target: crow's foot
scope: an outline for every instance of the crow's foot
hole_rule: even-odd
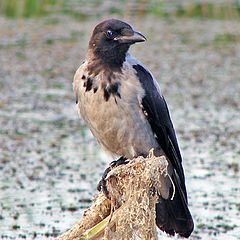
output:
[[[129,160],[126,158],[122,156],[121,158],[120,156],[120,158],[116,160],[111,162],[110,165],[111,168],[114,168],[119,166],[125,164],[129,163]]]
[[[110,165],[104,172],[102,178],[99,182],[97,188],[98,191],[102,191],[104,193],[107,198],[109,198],[109,193],[106,186],[106,178],[109,172],[114,168],[119,166],[123,164],[126,164],[130,161],[128,160],[124,157],[120,157],[119,159],[114,161],[110,163]]]

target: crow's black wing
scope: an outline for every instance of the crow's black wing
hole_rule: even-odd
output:
[[[171,162],[180,180],[182,188],[186,197],[185,181],[184,172],[182,166],[182,160],[176,137],[174,128],[170,117],[168,108],[166,102],[164,98],[159,91],[151,75],[145,68],[140,65],[133,65],[133,68],[136,70],[138,79],[140,80],[141,84],[145,91],[145,95],[142,101],[143,108],[147,112],[148,116],[148,120],[151,126],[153,131],[156,135],[158,143],[165,153],[168,158]]]
[[[146,111],[148,120],[160,146],[173,166],[174,170],[172,176],[171,176],[175,186],[175,194],[173,200],[166,200],[161,198],[156,206],[156,222],[158,227],[173,236],[175,232],[180,234],[180,236],[189,237],[193,230],[194,226],[192,218],[188,208],[184,172],[182,166],[182,160],[176,137],[174,128],[170,117],[168,108],[165,100],[158,89],[150,73],[141,65],[137,64],[132,66],[136,70],[136,74],[145,92],[145,95],[142,100],[142,104],[145,111]],[[174,191],[172,187],[170,191]]]

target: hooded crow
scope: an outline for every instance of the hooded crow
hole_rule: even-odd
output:
[[[80,66],[75,75],[73,84],[78,112],[100,144],[103,148],[114,156],[119,156],[126,159],[132,159],[139,156],[147,156],[151,148],[160,149],[162,153],[166,156],[169,162],[168,172],[172,179],[175,187],[175,192],[173,196],[174,188],[170,180],[166,185],[168,189],[167,193],[160,197],[159,201],[156,205],[156,223],[159,228],[171,235],[177,233],[183,237],[189,237],[193,230],[194,226],[192,218],[188,207],[184,173],[182,165],[182,159],[178,145],[174,129],[166,102],[161,92],[157,82],[149,71],[137,60],[128,53],[129,47],[133,44],[139,42],[144,42],[146,39],[141,33],[134,31],[130,25],[122,21],[114,19],[110,19],[99,23],[94,29],[89,44],[85,62]]]

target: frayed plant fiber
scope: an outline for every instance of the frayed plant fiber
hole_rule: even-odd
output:
[[[107,188],[110,200],[105,197],[105,199],[101,192],[96,198],[89,210],[86,211],[80,222],[67,232],[74,232],[75,238],[69,238],[65,233],[57,239],[61,240],[83,239],[134,240],[140,239],[153,240],[157,239],[156,226],[155,221],[156,215],[155,210],[155,206],[158,201],[159,196],[167,195],[168,193],[169,178],[167,173],[168,163],[165,156],[155,157],[152,150],[147,158],[139,157],[132,160],[127,164],[119,166],[111,170],[107,176]],[[105,203],[102,206],[95,209],[96,201],[100,202],[99,199]],[[100,221],[102,227],[99,231],[99,225],[97,226]],[[96,234],[91,235],[93,230],[96,230]],[[85,227],[84,225],[85,219],[87,219]],[[77,231],[72,230],[77,227]],[[104,209],[104,214],[102,213],[102,209]],[[99,207],[102,204],[98,203]]]

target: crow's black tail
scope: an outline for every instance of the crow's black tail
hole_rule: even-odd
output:
[[[156,205],[156,223],[159,228],[172,236],[176,233],[183,237],[188,238],[191,234],[193,230],[194,226],[193,220],[190,212],[188,208],[187,200],[187,196],[182,190],[175,172],[172,174],[172,179],[175,186],[175,191],[173,200],[160,198],[159,202]],[[173,193],[173,186],[171,191]]]

